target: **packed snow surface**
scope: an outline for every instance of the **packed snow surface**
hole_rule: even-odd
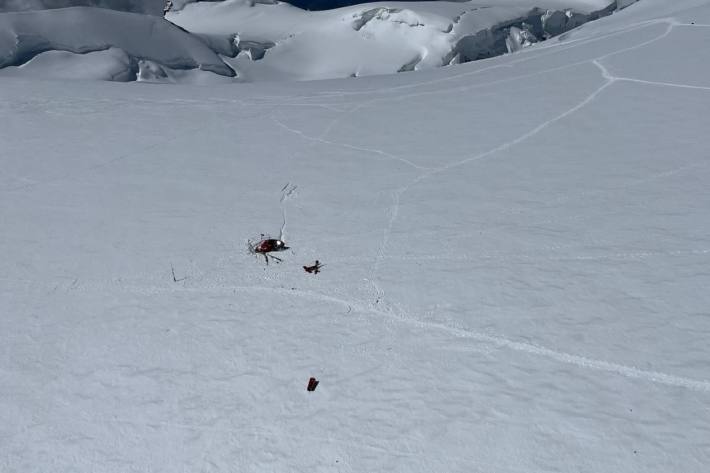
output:
[[[710,40],[710,1],[647,0],[547,43],[494,59],[415,73],[342,80],[197,86],[36,80],[0,76],[0,395],[0,469],[3,473],[246,472],[608,472],[705,473],[710,462],[710,166],[708,50],[698,47]],[[268,266],[245,246],[263,233],[282,237],[291,248]],[[317,260],[324,265],[319,275],[302,270]],[[314,392],[305,391],[310,376],[321,381]]]

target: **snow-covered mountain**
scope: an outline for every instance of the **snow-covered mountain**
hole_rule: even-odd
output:
[[[616,11],[618,4],[610,0],[497,0],[493,2],[396,2],[367,4],[321,12],[309,12],[278,1],[228,0],[217,2],[175,2],[166,18],[183,29],[175,28],[158,16],[138,13],[155,13],[158,3],[137,4],[133,1],[87,0],[79,3],[87,7],[61,8],[75,3],[68,0],[40,0],[23,4],[12,2],[0,9],[0,49],[0,73],[33,77],[165,81],[172,82],[222,80],[233,77],[234,81],[319,79],[380,74],[426,69],[491,57],[515,51],[566,32],[585,23]],[[222,77],[190,72],[209,71]]]
[[[153,16],[116,11],[100,8],[74,7],[70,8],[8,13],[0,14],[0,75],[19,75],[25,77],[89,78],[124,81],[138,78],[155,79],[174,77],[185,77],[184,70],[197,69],[231,77],[235,73],[201,40],[161,18]]]
[[[231,83],[206,86],[47,80],[38,74],[0,79],[0,473],[350,472],[387,473],[706,473],[710,460],[710,138],[708,134],[710,7],[709,0],[643,0],[630,7],[541,44],[491,59],[409,73],[323,81]],[[282,237],[290,248],[268,265],[246,247],[263,233]],[[44,14],[11,22],[12,31],[41,31],[59,45],[68,37],[44,27]],[[175,52],[180,61],[219,66],[211,51],[196,45]],[[184,38],[177,27],[135,20],[155,32],[134,38]],[[182,70],[159,50],[150,60],[174,65],[175,71],[233,81],[208,71]],[[108,30],[132,17],[111,15],[102,26]],[[319,275],[303,271],[317,260],[324,265]],[[100,42],[86,22],[86,43]],[[321,381],[313,392],[305,390],[311,376]],[[138,46],[119,38],[126,52]]]
[[[0,12],[10,12],[51,9],[63,8],[81,6],[86,6],[103,8],[121,11],[154,15],[163,15],[166,0],[0,0]]]
[[[487,58],[517,50],[525,46],[565,32],[588,21],[610,13],[616,9],[616,3],[604,0],[500,0],[493,2],[466,2],[374,3],[319,12],[305,11],[285,3],[267,1],[262,3],[249,0],[230,0],[216,3],[193,3],[180,10],[168,14],[167,19],[192,32],[203,35],[225,56],[235,57],[224,59],[246,80],[318,79],[391,73],[432,68],[449,64]]]

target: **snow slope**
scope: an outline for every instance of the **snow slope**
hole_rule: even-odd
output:
[[[70,472],[594,472],[705,473],[710,462],[710,275],[710,201],[707,120],[710,98],[707,51],[697,47],[710,39],[710,1],[646,0],[538,47],[484,61],[408,74],[315,82],[261,83],[204,87],[0,78],[0,413],[0,471],[9,473]],[[281,254],[284,263],[267,265],[244,249],[247,238],[280,231],[293,250]],[[318,276],[303,272],[316,258],[326,265]],[[304,389],[311,375],[321,380],[315,393]]]
[[[159,69],[164,76],[172,70],[198,69],[232,77],[235,73],[202,41],[161,18],[145,15],[88,7],[76,7],[51,10],[10,13],[0,13],[0,74],[28,75],[32,77],[66,77],[132,80],[146,69]],[[94,53],[87,57],[80,57],[88,53]]]
[[[419,70],[500,55],[521,48],[528,39],[534,42],[557,35],[614,10],[615,2],[607,0],[498,0],[494,2],[395,2],[371,3],[327,11],[309,12],[281,2],[254,2],[250,0],[228,0],[221,2],[202,2],[190,4],[166,15],[170,21],[192,32],[208,38],[213,45],[228,43],[227,47],[217,48],[221,53],[234,59],[226,59],[244,80],[306,80],[392,73],[400,71]],[[522,29],[526,38],[519,38]]]

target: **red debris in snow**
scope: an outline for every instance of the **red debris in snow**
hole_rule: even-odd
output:
[[[276,239],[265,239],[260,241],[255,245],[254,250],[257,253],[266,253],[278,251],[282,251],[289,248],[285,244],[282,240]]]
[[[316,388],[319,383],[319,382],[316,378],[312,377],[309,380],[307,387],[307,391],[315,391]]]
[[[286,246],[284,241],[280,239],[268,238],[264,238],[264,234],[261,234],[262,239],[255,243],[249,242],[249,249],[252,253],[263,255],[267,264],[270,257],[278,262],[282,261],[281,259],[270,254],[273,252],[285,251],[291,247]]]
[[[316,260],[314,265],[310,266],[303,266],[303,269],[308,273],[314,274],[318,274],[320,271],[323,265],[317,260]]]

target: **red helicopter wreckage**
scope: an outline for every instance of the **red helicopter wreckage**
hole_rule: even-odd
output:
[[[282,262],[281,258],[275,256],[271,253],[284,251],[291,248],[280,238],[271,238],[261,233],[260,239],[254,243],[250,239],[248,242],[249,251],[253,254],[258,255],[263,255],[268,266],[270,257],[278,262]]]
[[[260,238],[255,242],[248,240],[248,246],[249,252],[255,255],[263,255],[267,266],[269,263],[269,258],[270,258],[280,263],[282,259],[272,254],[290,249],[282,238],[272,238],[265,235],[261,234]],[[304,271],[311,274],[319,274],[323,266],[323,264],[318,260],[316,260],[314,265],[307,266],[303,266]]]
[[[273,253],[281,252],[290,249],[284,240],[284,232],[286,225],[286,213],[283,204],[286,199],[292,196],[297,187],[289,182],[281,190],[282,195],[280,201],[283,221],[278,238],[273,238],[266,234],[262,233],[258,239],[251,240],[247,240],[249,252],[254,255],[262,255],[268,266],[270,257],[278,263],[284,261],[279,257],[275,256]],[[317,259],[314,265],[310,266],[303,266],[304,271],[310,274],[318,274],[323,266]]]

